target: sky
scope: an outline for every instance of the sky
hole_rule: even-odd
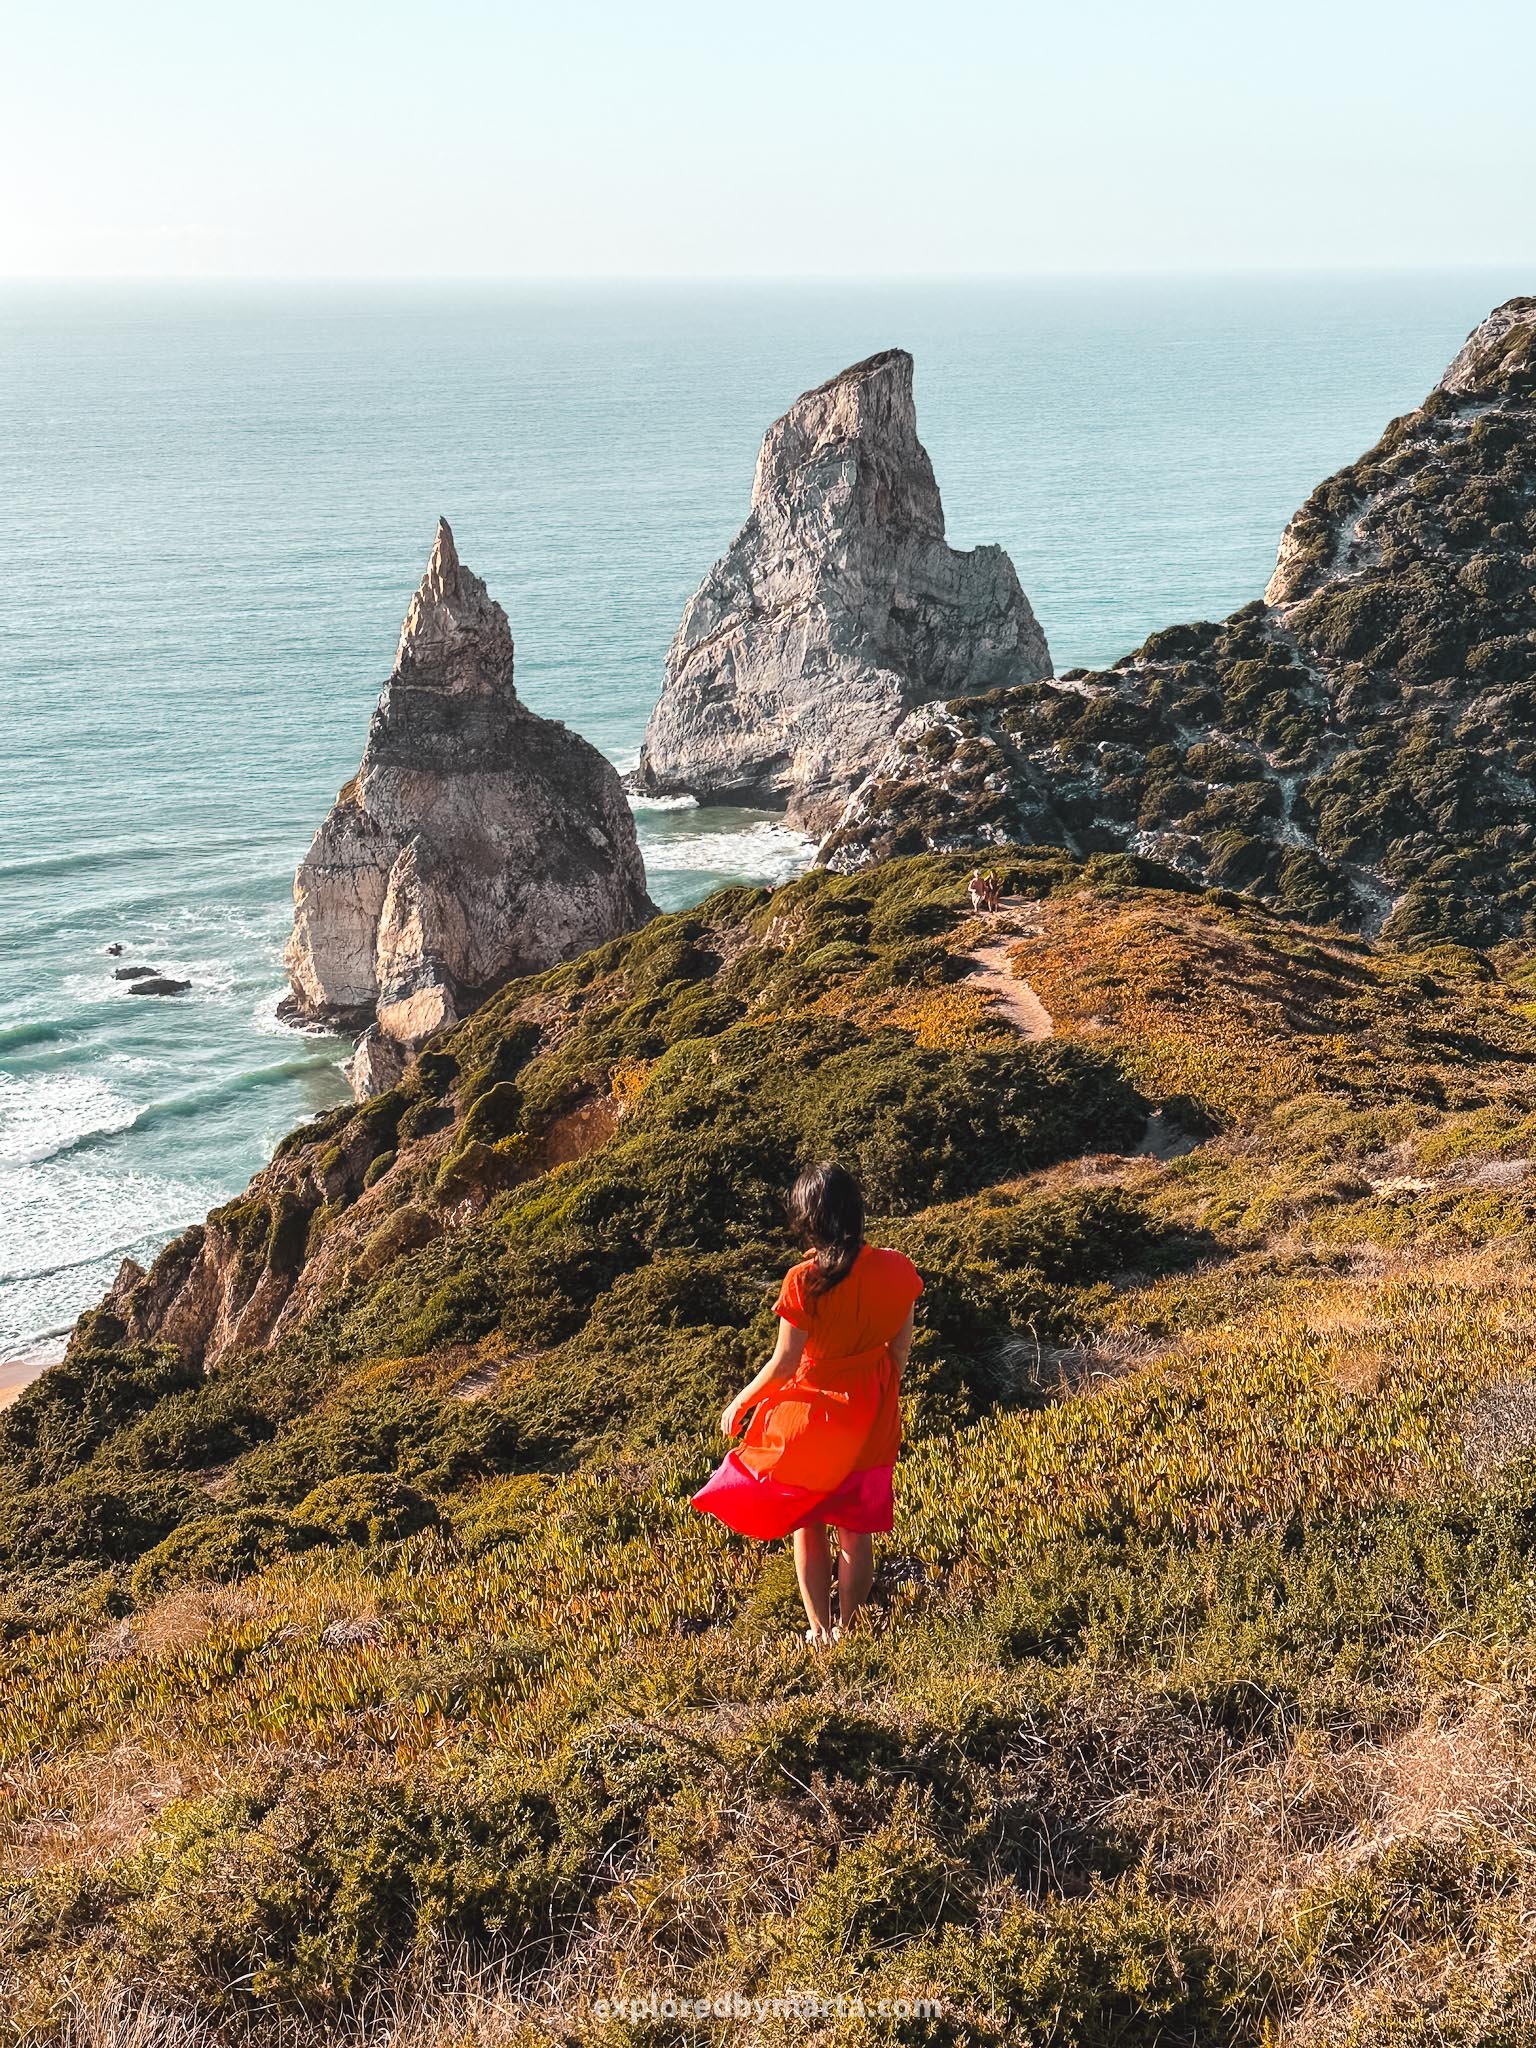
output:
[[[1071,0],[880,0],[710,0],[260,0],[0,0],[0,277],[498,278],[903,277],[1454,266],[1522,262],[1536,254],[1536,128],[1528,106],[1536,64],[1536,10],[1525,0],[1283,0]]]

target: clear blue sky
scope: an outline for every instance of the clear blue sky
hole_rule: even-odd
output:
[[[861,276],[1509,263],[1536,257],[1536,7],[1511,0],[1280,0],[1067,0],[1067,4],[841,0],[549,0],[537,7],[504,0],[6,0],[0,22],[0,276]]]

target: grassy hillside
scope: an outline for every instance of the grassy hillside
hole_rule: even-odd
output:
[[[71,1357],[0,1417],[0,1533],[8,1551],[0,1709],[0,1987],[13,2036],[41,2042],[751,2040],[1157,2044],[1519,2042],[1536,2017],[1536,1721],[1530,1647],[1536,1574],[1536,970],[1525,949],[1392,951],[1287,922],[1243,899],[1165,887],[1125,858],[1089,864],[1033,851],[1003,861],[1014,960],[1055,1020],[1049,1040],[1022,1042],[970,956],[998,936],[962,912],[964,861],[928,856],[711,901],[499,996],[420,1059],[401,1091],[304,1127],[254,1185],[82,1324]],[[772,1286],[791,1255],[778,1194],[799,1159],[828,1152],[864,1174],[882,1239],[910,1252],[929,1281],[907,1398],[910,1437],[871,1630],[818,1659],[800,1643],[789,1563],[691,1515],[685,1500],[719,1453],[712,1418],[770,1340]],[[651,1995],[866,2000],[806,2021],[607,2016],[594,2002]],[[936,2017],[876,2012],[900,1999],[940,2000]]]

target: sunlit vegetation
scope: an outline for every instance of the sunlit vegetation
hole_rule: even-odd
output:
[[[171,1251],[144,1287],[159,1299],[216,1240],[231,1302],[281,1305],[270,1342],[212,1342],[206,1371],[117,1303],[87,1322],[71,1357],[0,1416],[0,1527],[8,1554],[0,1699],[0,1989],[15,2036],[40,2043],[649,2043],[688,2037],[676,2021],[598,2017],[599,1998],[861,1996],[867,2014],[792,2023],[809,2041],[1397,2048],[1520,2041],[1536,2006],[1536,1664],[1536,1020],[1525,949],[1378,948],[1226,894],[1151,888],[1133,862],[1004,851],[1001,931],[968,917],[961,858],[928,857],[731,893],[501,995],[428,1052],[395,1094],[296,1132],[247,1195]],[[818,1659],[801,1642],[789,1563],[691,1514],[721,1400],[765,1348],[787,1241],[779,1192],[798,1159],[825,1151],[856,1163],[879,1211],[874,1233],[916,1258],[929,1284],[906,1398],[910,1433],[871,1626]],[[1025,1044],[972,977],[972,949],[1000,936],[1055,1020],[1051,1039]],[[701,2021],[699,2039],[776,2040],[787,2022]],[[878,2000],[940,1999],[942,2017],[871,2016]]]

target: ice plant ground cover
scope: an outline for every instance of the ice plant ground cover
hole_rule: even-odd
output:
[[[1415,2044],[1514,2041],[1536,2020],[1536,1105],[1536,987],[1530,948],[1398,950],[1291,924],[1239,898],[1180,890],[1136,863],[1000,851],[1002,927],[969,917],[962,859],[922,858],[720,897],[499,996],[429,1052],[396,1095],[304,1126],[250,1191],[80,1332],[74,1357],[0,1419],[0,1529],[8,1559],[0,1730],[0,1984],[12,2032],[39,2042],[660,2042],[651,1996],[820,2000],[810,2040]],[[929,1285],[907,1401],[911,1430],[872,1628],[817,1659],[799,1641],[787,1558],[743,1545],[686,1507],[715,1452],[710,1418],[768,1338],[773,1282],[790,1253],[775,1192],[800,1156],[845,1155]],[[1023,1041],[974,974],[973,953],[1001,939],[1053,1020],[1049,1039]],[[196,1298],[207,1373],[163,1340]],[[710,2020],[700,2039],[780,2038],[783,2021]]]

